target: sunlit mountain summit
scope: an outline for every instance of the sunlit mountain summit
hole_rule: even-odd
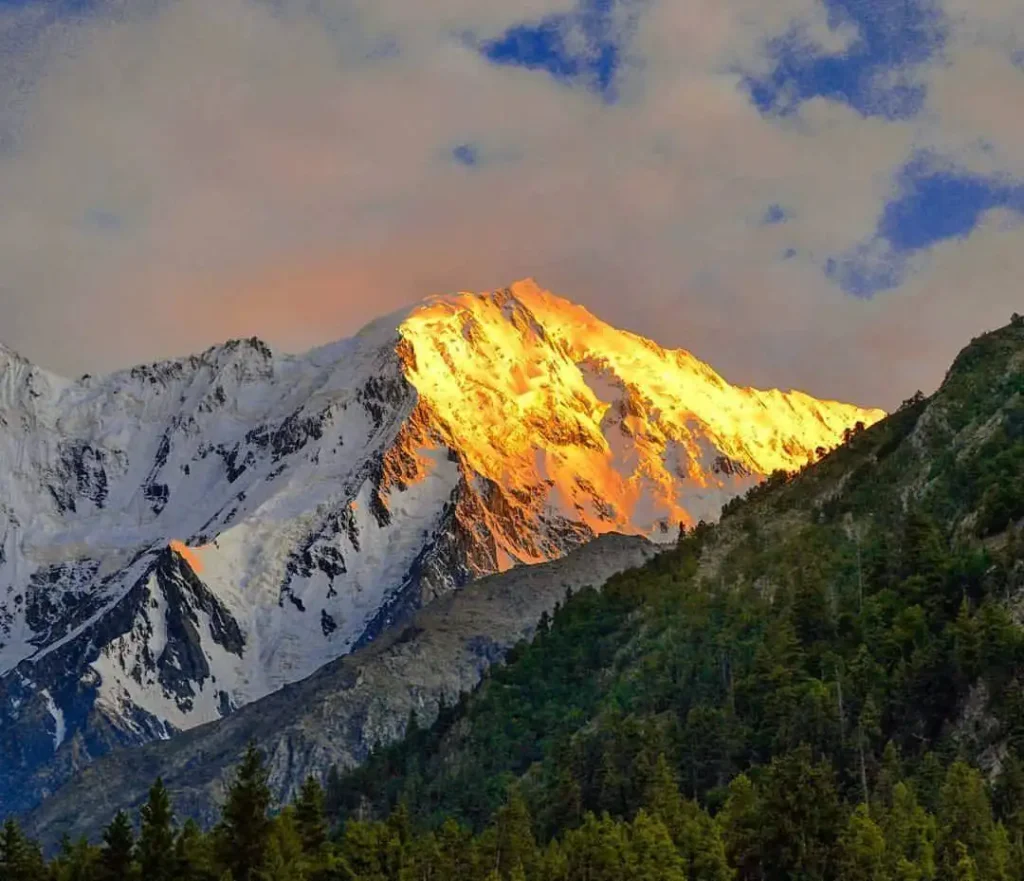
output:
[[[777,469],[796,470],[837,443],[857,423],[871,424],[884,413],[793,392],[734,387],[692,355],[614,328],[526,279],[502,290],[437,296],[371,324],[353,337],[297,356],[276,353],[260,340],[234,340],[197,355],[74,381],[55,376],[3,349],[0,358],[0,569],[7,592],[0,594],[0,801],[7,810],[29,806],[40,792],[115,745],[162,738],[230,713],[368,642],[431,599],[489,573],[560,557],[598,534],[619,531],[671,542],[682,525],[716,517],[723,503]]]

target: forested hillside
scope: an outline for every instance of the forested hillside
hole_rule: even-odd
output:
[[[269,821],[257,752],[250,751],[220,826],[207,836],[191,825],[176,836],[160,833],[174,875],[154,875],[145,836],[132,852],[127,818],[115,820],[99,849],[69,843],[48,872],[59,879],[151,878],[318,879],[525,879],[531,881],[870,879],[909,881],[1007,881],[1024,878],[1024,666],[1024,320],[973,341],[958,357],[940,390],[929,399],[914,395],[900,410],[797,475],[778,474],[727,508],[720,526],[699,526],[649,563],[570,597],[480,685],[426,729],[411,721],[404,741],[376,751],[357,772],[308,784],[296,805]],[[19,875],[12,855],[33,853],[11,824],[0,844],[0,879],[47,878],[39,860]],[[336,830],[327,842],[322,810]]]

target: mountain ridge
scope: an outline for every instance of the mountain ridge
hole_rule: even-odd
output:
[[[0,574],[7,592],[0,594],[0,759],[11,771],[0,788],[0,808],[27,808],[77,769],[113,748],[162,738],[228,714],[372,640],[426,603],[483,575],[556,558],[603,532],[627,532],[670,542],[680,524],[716,517],[721,504],[776,467],[798,467],[859,421],[871,422],[882,413],[786,393],[736,389],[688,353],[673,353],[610,326],[528,281],[495,292],[445,295],[371,323],[355,336],[297,356],[279,355],[257,339],[233,340],[197,355],[70,381],[19,360],[0,374]]]
[[[638,566],[655,555],[655,545],[640,537],[607,533],[556,560],[489,576],[427,604],[404,628],[392,628],[374,642],[325,665],[307,679],[289,685],[229,715],[164,741],[114,752],[81,772],[31,813],[26,821],[45,842],[55,844],[61,833],[86,834],[97,832],[111,810],[142,803],[153,777],[161,775],[181,814],[209,822],[214,818],[234,766],[251,740],[266,743],[270,786],[277,802],[291,800],[309,774],[322,777],[331,765],[347,770],[365,759],[376,745],[393,741],[403,733],[412,712],[421,724],[431,722],[441,707],[455,705],[463,692],[470,692],[490,665],[501,660],[512,646],[535,633],[538,620],[565,599],[565,592],[600,586],[618,571]]]
[[[409,628],[389,630],[373,647],[330,665],[303,684],[181,738],[108,758],[27,817],[27,829],[49,843],[65,828],[95,833],[115,810],[139,806],[148,779],[171,767],[178,817],[216,818],[195,808],[215,803],[207,778],[225,779],[224,758],[241,756],[244,734],[252,734],[268,757],[272,778],[305,752],[291,739],[346,745],[367,717],[345,701],[353,688],[373,690],[398,722],[428,665],[417,651],[449,630],[473,656],[481,621],[490,630],[491,605],[539,601],[514,582],[531,577],[552,601],[565,575],[581,580],[580,561],[604,549],[643,551],[644,563],[614,575],[600,591],[583,589],[565,600],[454,706],[427,705],[424,721],[329,785],[330,817],[342,823],[324,862],[353,860],[355,874],[374,874],[372,860],[386,841],[403,856],[387,864],[393,878],[413,865],[429,875],[459,858],[480,876],[491,870],[514,808],[528,877],[565,878],[566,856],[582,878],[598,853],[609,853],[607,878],[624,877],[616,825],[664,824],[660,867],[671,855],[693,878],[898,877],[977,878],[1018,877],[1024,845],[1021,691],[1024,642],[1020,611],[1024,587],[1024,322],[974,340],[957,358],[935,396],[914,395],[880,425],[852,433],[844,445],[795,475],[775,475],[730,504],[719,525],[702,524],[657,554],[638,537],[604,535],[559,561],[492,577],[429,605]],[[374,674],[397,677],[397,688],[380,688]],[[287,828],[295,813],[285,810],[276,822]]]

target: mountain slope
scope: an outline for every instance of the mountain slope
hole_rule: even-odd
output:
[[[196,356],[74,382],[50,375],[5,350],[0,353],[0,667],[0,811],[28,808],[75,770],[113,747],[164,738],[225,715],[363,645],[431,599],[483,575],[560,556],[602,532],[619,531],[672,540],[677,524],[714,516],[723,502],[774,469],[799,467],[858,421],[870,423],[882,414],[801,395],[733,388],[700,361],[606,326],[582,310],[525,282],[489,294],[440,297],[374,323],[352,338],[300,356],[277,356],[258,340],[234,341]]]
[[[794,477],[772,479],[731,505],[718,525],[695,530],[640,570],[619,575],[600,595],[577,598],[506,667],[496,669],[465,705],[430,732],[421,732],[377,754],[342,782],[348,816],[386,815],[402,800],[421,825],[452,816],[480,830],[491,822],[509,780],[519,780],[542,839],[574,828],[588,810],[629,818],[649,802],[659,755],[665,756],[685,795],[719,811],[728,857],[743,878],[849,878],[834,861],[858,830],[857,804],[884,838],[893,877],[935,877],[952,879],[972,859],[979,878],[999,878],[998,865],[1024,865],[1024,448],[1024,320],[977,339],[961,353],[935,396],[909,399],[900,410]],[[582,651],[580,637],[595,619],[608,622],[600,636],[609,651]],[[918,843],[902,838],[910,810],[924,824]],[[992,784],[998,827],[994,827],[984,780]],[[877,866],[863,877],[890,877]]]
[[[323,776],[332,764],[346,769],[364,761],[375,744],[391,742],[402,734],[413,710],[422,721],[434,718],[442,701],[454,707],[461,693],[473,689],[488,665],[501,659],[512,645],[533,633],[538,619],[565,598],[566,591],[599,586],[618,571],[640,565],[655,554],[655,546],[641,537],[606,534],[555,561],[492,575],[426,605],[406,627],[390,629],[368,646],[323,667],[316,674],[238,710],[228,718],[194,729],[167,741],[118,752],[99,760],[44,802],[30,815],[29,824],[47,843],[55,843],[62,833],[95,835],[119,807],[134,807],[144,801],[153,778],[159,774],[172,793],[179,816],[213,820],[231,774],[251,739],[267,745],[271,787],[277,800],[292,799],[308,774]]]

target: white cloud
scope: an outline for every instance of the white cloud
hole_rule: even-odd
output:
[[[786,120],[765,120],[750,103],[735,70],[766,71],[765,41],[800,20],[822,51],[841,52],[857,35],[851,28],[830,31],[821,5],[810,0],[651,0],[629,49],[644,64],[628,71],[617,106],[535,71],[490,65],[459,36],[466,31],[490,38],[517,22],[568,10],[574,4],[553,0],[508,3],[454,0],[425,4],[396,0],[266,3],[261,0],[183,0],[52,30],[37,53],[12,56],[19,70],[42,72],[19,111],[19,151],[0,156],[1,338],[44,363],[66,371],[94,370],[202,347],[225,337],[254,333],[295,349],[349,333],[373,315],[437,290],[485,288],[528,275],[617,322],[671,345],[688,346],[738,382],[804,386],[817,393],[891,405],[904,395],[878,354],[912,303],[916,325],[934,340],[906,376],[934,386],[948,360],[946,341],[1001,319],[1007,273],[989,269],[975,251],[941,252],[922,272],[958,259],[973,261],[975,296],[993,305],[952,321],[937,294],[933,310],[917,276],[903,289],[863,303],[841,293],[820,270],[825,259],[870,236],[898,169],[916,147],[932,144],[969,151],[970,132],[984,130],[1004,155],[1024,155],[1024,129],[970,92],[995,69],[1008,100],[1017,88],[985,43],[929,70],[933,99],[923,117],[901,124],[866,118],[844,105],[815,98]],[[478,144],[484,161],[471,171],[447,160],[452,146]],[[791,220],[767,227],[758,221],[771,203],[784,204]],[[1006,239],[986,227],[971,248]]]

